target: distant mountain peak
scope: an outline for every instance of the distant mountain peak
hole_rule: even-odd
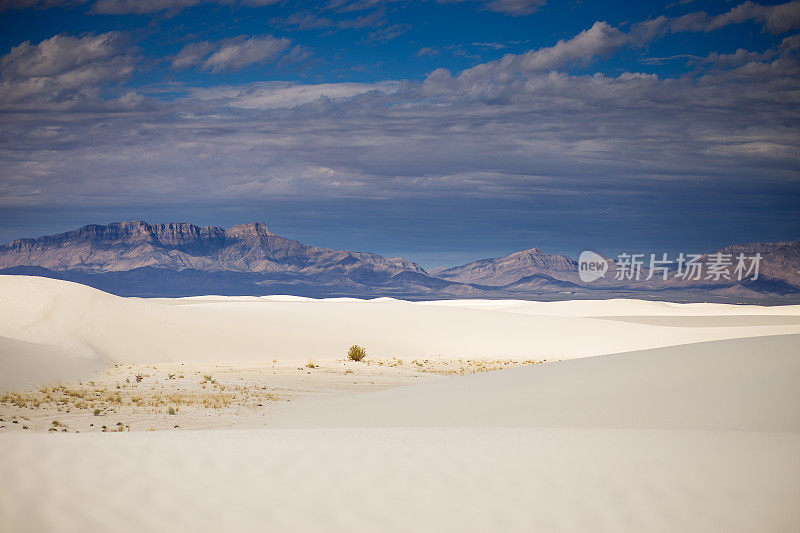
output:
[[[537,247],[533,247],[533,248],[526,249],[515,252],[509,255],[509,256],[520,255],[539,255],[543,253],[541,249]]]
[[[800,240],[796,241],[790,242],[777,242],[757,243],[735,244],[729,245],[716,252],[719,253],[737,254],[740,253],[750,254],[759,253],[770,253],[785,247],[789,247],[796,248],[800,247]]]
[[[556,279],[571,280],[577,273],[577,262],[563,255],[552,255],[544,253],[540,248],[535,247],[529,249],[518,251],[507,256],[489,259],[483,259],[464,265],[444,270],[438,273],[439,277],[458,282],[495,286],[502,286],[532,275],[545,275]]]
[[[617,296],[621,290],[629,296],[655,290],[660,299],[671,293],[678,299],[715,297],[757,299],[759,293],[789,298],[800,293],[800,242],[736,244],[723,248],[722,253],[762,254],[758,279],[740,283],[735,280],[646,280],[634,282],[616,278],[613,274],[589,284],[580,281],[577,261],[564,255],[548,254],[536,246],[501,257],[483,259],[430,274],[415,263],[399,257],[387,258],[373,253],[315,247],[272,233],[264,222],[241,223],[226,229],[180,222],[151,224],[143,221],[124,221],[101,225],[89,225],[60,234],[16,240],[0,247],[0,273],[37,275],[77,281],[120,294],[143,296],[218,294],[260,294],[275,293],[317,295],[403,295],[444,297],[557,295],[573,297],[593,295]],[[609,259],[611,273],[615,268],[614,261]]]
[[[255,222],[249,223],[235,225],[224,232],[228,235],[237,237],[254,236],[271,236],[275,234],[270,231],[265,223],[261,222]]]
[[[503,258],[498,258],[501,259],[513,260],[511,259],[539,261],[546,260],[552,257],[566,257],[558,254],[551,255],[546,253],[541,249],[537,247],[532,248],[515,252]]]
[[[15,241],[0,247],[0,269],[23,267],[41,267],[52,271],[94,274],[131,271],[144,268],[166,271],[230,272],[250,275],[276,277],[298,283],[378,285],[405,271],[419,274],[424,278],[431,278],[419,265],[401,258],[387,259],[376,254],[314,247],[273,234],[264,222],[256,222],[236,225],[226,230],[212,226],[202,227],[186,223],[149,224],[143,221],[125,221],[101,225],[90,225],[65,233]]]

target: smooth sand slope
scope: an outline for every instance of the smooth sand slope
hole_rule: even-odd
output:
[[[515,428],[355,428],[347,429],[283,429],[108,434],[0,435],[0,531],[17,533],[50,531],[165,532],[185,531],[378,532],[653,532],[797,532],[800,520],[797,503],[800,492],[800,436],[796,434],[638,430]]]
[[[0,434],[0,531],[215,531],[220,529],[299,531],[418,531],[709,532],[792,532],[800,529],[800,433],[798,429],[798,336],[783,336],[713,342],[540,365],[466,377],[446,378],[409,387],[301,405],[274,419],[289,427],[284,429],[102,434]]]
[[[595,356],[466,376],[442,377],[388,390],[298,401],[267,416],[268,429],[110,433],[0,433],[0,531],[139,531],[530,532],[800,532],[800,338],[797,307],[772,308],[667,304],[629,301],[536,303],[516,302],[472,302],[324,301],[288,298],[202,298],[151,301],[118,298],[76,285],[32,278],[0,278],[3,345],[22,358],[33,342],[56,347],[47,356],[83,357],[89,361],[206,360],[288,360],[299,355],[340,357],[346,346],[358,341],[380,355],[534,355]]]
[[[800,334],[707,342],[521,367],[328,400],[293,405],[271,421],[273,425],[297,427],[487,427],[504,426],[547,427],[683,429],[800,432]]]
[[[475,357],[491,358],[506,357],[541,360],[565,359],[712,340],[792,333],[800,333],[800,305],[771,308],[709,304],[680,305],[628,300],[567,302],[463,301],[413,303],[390,299],[371,300],[341,299],[316,300],[292,297],[212,297],[149,300],[117,297],[79,284],[28,276],[0,276],[0,336],[8,340],[3,343],[4,358],[20,352],[12,341],[44,345],[42,353],[55,352],[104,364],[186,361],[199,362],[254,362],[322,360],[340,358],[351,344],[365,345],[371,355],[384,358]],[[631,322],[629,316],[684,316],[702,315],[689,327]],[[18,372],[1,384],[5,389],[27,385],[37,377]],[[756,325],[719,325],[732,315],[740,319],[742,315],[759,317]]]
[[[36,388],[40,385],[56,381],[68,381],[77,380],[100,372],[108,366],[101,360],[77,356],[72,352],[58,346],[34,343],[4,337],[0,337],[0,392],[7,390],[14,390],[18,391]]]

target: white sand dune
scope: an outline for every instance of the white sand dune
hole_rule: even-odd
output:
[[[102,361],[75,356],[58,346],[32,343],[4,337],[0,337],[0,391],[7,390],[25,390],[35,388],[39,385],[59,380],[64,381],[80,379],[106,368]]]
[[[461,301],[416,303],[384,298],[369,301],[343,298],[319,300],[291,297],[212,297],[150,300],[118,297],[78,284],[43,278],[20,276],[0,276],[0,336],[23,342],[54,346],[73,357],[108,363],[136,363],[182,361],[203,362],[303,361],[312,358],[322,360],[340,358],[351,344],[362,344],[375,357],[428,358],[436,356],[482,358],[564,359],[722,339],[800,333],[800,305],[771,308],[709,304],[688,304],[691,311],[716,320],[733,315],[757,316],[758,322],[736,326],[711,322],[705,327],[637,323],[623,317],[677,313],[684,317],[687,309],[676,304],[621,300],[609,301],[604,312],[603,302],[485,302]],[[619,321],[594,317],[623,316]],[[15,350],[7,344],[5,352]]]
[[[472,299],[468,300],[439,300],[419,303],[422,304],[449,307],[466,307],[478,309],[492,309],[524,314],[537,314],[547,316],[597,317],[618,316],[708,316],[755,315],[783,315],[796,316],[800,315],[800,305],[787,305],[766,307],[755,305],[740,305],[709,303],[682,303],[629,299],[585,300],[546,301],[510,300],[487,300]]]
[[[800,435],[794,433],[522,428],[355,428],[347,429],[286,429],[106,434],[0,435],[0,529],[3,533],[98,531],[112,532],[241,531],[320,532],[556,532],[709,533],[796,532],[800,523],[797,504],[800,486]]]
[[[471,376],[442,378],[390,390],[298,402],[271,417],[270,429],[60,434],[0,434],[0,532],[137,531],[435,532],[536,531],[579,532],[800,532],[800,330],[797,307],[769,308],[627,301],[535,303],[523,302],[425,302],[210,297],[168,300],[124,299],[65,282],[0,275],[0,347],[18,358],[33,354],[31,343],[55,347],[46,357],[81,357],[94,362],[135,362],[165,360],[252,361],[308,357],[339,357],[352,342],[364,343],[374,355],[429,356],[434,355],[564,357],[599,356],[517,368]]]
[[[286,429],[106,434],[0,435],[0,531],[189,531],[244,530],[382,532],[431,531],[443,532],[528,531],[591,532],[791,532],[800,529],[800,440],[797,393],[798,367],[797,335],[723,341],[584,359],[435,381],[398,389],[300,405],[274,420]]]
[[[800,432],[800,334],[728,340],[661,348],[515,368],[340,398],[294,405],[272,421],[272,425],[296,427],[461,427],[480,426],[680,429]]]

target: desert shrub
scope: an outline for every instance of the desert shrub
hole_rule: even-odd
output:
[[[94,408],[93,415],[95,416],[99,416],[101,412],[102,411],[98,408],[96,408],[95,410]]]
[[[170,406],[167,411],[169,415],[175,415],[176,413],[176,411],[174,407]]]
[[[366,350],[362,347],[358,345],[352,345],[348,351],[348,359],[355,361],[361,361],[366,355]]]

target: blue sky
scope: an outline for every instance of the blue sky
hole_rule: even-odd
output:
[[[449,265],[535,246],[572,255],[587,247],[611,254],[623,251],[710,251],[732,242],[794,240],[800,237],[800,2],[558,2],[538,0],[411,1],[337,0],[310,3],[273,0],[4,0],[0,10],[0,241],[66,230],[85,224],[128,219],[179,221],[225,226],[259,219],[277,233],[313,244],[406,256],[428,266]]]

